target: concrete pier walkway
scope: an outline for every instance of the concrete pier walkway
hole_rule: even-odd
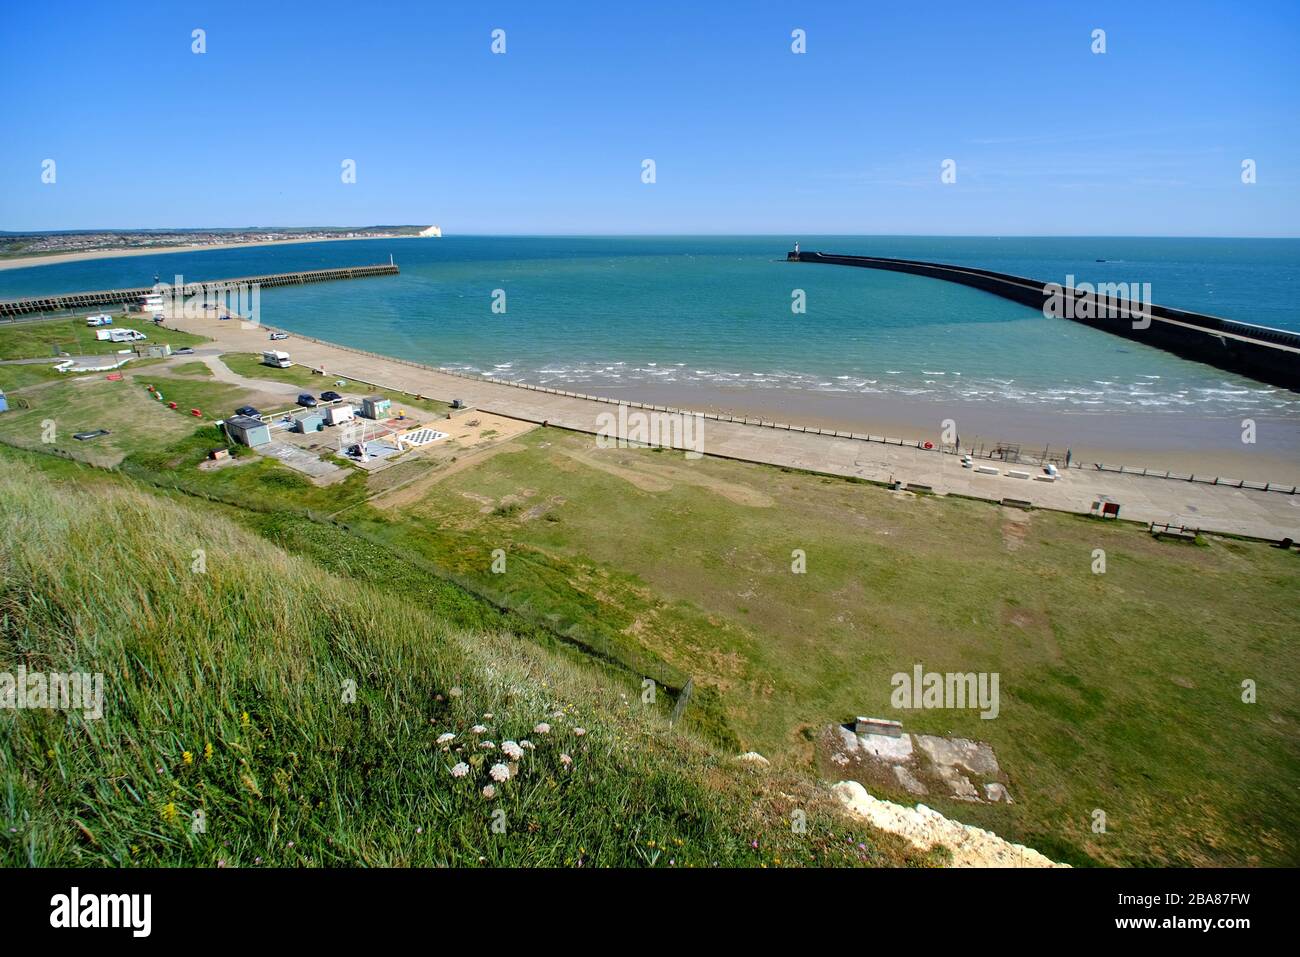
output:
[[[399,274],[399,268],[391,263],[385,264],[315,270],[188,283],[173,291],[187,297],[210,293],[222,293],[247,288],[265,288]],[[0,301],[0,319],[15,320],[40,314],[92,308],[106,308],[138,303],[144,297],[159,291],[155,286],[60,294]]]
[[[1121,518],[1135,521],[1169,523],[1208,531],[1276,540],[1286,537],[1300,540],[1300,495],[1073,468],[1054,483],[976,473],[961,467],[958,456],[934,451],[830,435],[707,419],[701,428],[704,454],[879,482],[899,481],[927,486],[939,494],[957,494],[998,502],[1010,498],[1030,501],[1035,507],[1085,514],[1102,496],[1121,504]],[[339,377],[442,400],[461,399],[480,409],[503,416],[595,434],[599,431],[598,415],[617,411],[616,403],[536,391],[522,386],[455,375],[411,362],[366,353],[290,333],[292,338],[275,344],[298,364],[327,370],[316,391],[326,388]],[[213,338],[221,351],[260,353],[267,348],[270,328],[208,318],[168,319],[167,326]],[[996,464],[1002,472],[1011,467],[1036,472],[1032,467]]]

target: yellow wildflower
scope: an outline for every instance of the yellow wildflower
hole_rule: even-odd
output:
[[[188,766],[193,764],[193,754],[188,750],[183,752],[182,760],[184,764]]]

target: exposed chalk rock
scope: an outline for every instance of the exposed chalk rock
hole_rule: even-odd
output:
[[[902,787],[910,793],[922,796],[928,794],[928,790],[923,783],[916,778],[904,765],[896,765],[893,769],[895,776]]]
[[[840,781],[831,790],[844,805],[847,811],[876,828],[903,837],[919,849],[925,850],[937,845],[947,847],[952,854],[952,867],[1067,867],[1051,860],[1033,849],[1006,841],[992,832],[951,820],[922,804],[912,808],[874,798],[857,781]]]
[[[984,785],[985,793],[988,801],[993,802],[1004,802],[1009,804],[1014,803],[1009,793],[1004,785],[996,782],[991,782]]]

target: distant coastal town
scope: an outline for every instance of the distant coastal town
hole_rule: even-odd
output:
[[[146,251],[172,249],[177,247],[194,248],[248,244],[348,239],[365,239],[440,235],[441,231],[437,226],[399,225],[391,226],[352,227],[189,229],[163,230],[114,230],[54,232],[0,233],[0,258],[51,256],[110,251]]]

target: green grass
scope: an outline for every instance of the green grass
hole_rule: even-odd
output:
[[[0,391],[11,392],[32,385],[48,382],[67,377],[67,373],[61,373],[53,369],[52,365],[6,365],[0,364]]]
[[[441,481],[419,502],[391,512],[361,503],[385,481],[358,473],[327,490],[264,458],[209,473],[194,468],[217,439],[193,420],[140,398],[147,380],[205,410],[242,405],[243,390],[207,379],[167,377],[161,372],[123,383],[35,385],[26,390],[61,422],[83,405],[76,390],[95,389],[93,408],[121,423],[121,469],[143,481],[217,498],[243,511],[207,505],[330,578],[330,588],[478,635],[508,632],[515,652],[592,681],[626,682],[633,700],[641,674],[675,689],[690,675],[697,687],[686,717],[693,746],[715,756],[752,748],[768,755],[790,782],[815,778],[812,741],[820,727],[864,713],[900,718],[909,731],[967,736],[994,744],[1017,804],[981,806],[927,798],[938,809],[1069,862],[1132,865],[1295,864],[1300,804],[1300,669],[1287,641],[1300,624],[1300,585],[1295,556],[1260,544],[1206,537],[1200,545],[1156,541],[1137,528],[1041,511],[1022,513],[955,497],[897,495],[870,485],[715,459],[690,462],[664,451],[595,452],[589,438],[546,428],[516,439],[526,450],[493,458]],[[890,677],[919,663],[931,671],[997,671],[1001,682],[1001,714],[991,722],[966,712],[892,710]],[[38,407],[12,419],[0,415],[0,439],[14,423],[29,430],[44,418]],[[1240,682],[1258,681],[1259,704],[1241,703]],[[319,519],[345,508],[347,528],[303,517],[308,509]],[[791,551],[807,552],[807,574],[791,573]],[[1095,808],[1108,814],[1107,834],[1090,832]],[[1090,570],[1096,547],[1107,552],[1106,574]],[[505,575],[490,571],[497,547],[508,555]],[[66,463],[42,458],[42,468],[67,469]]]
[[[128,377],[135,388],[147,394],[147,387],[151,385],[164,396],[159,406],[174,416],[181,415],[194,422],[189,410],[197,408],[202,412],[205,421],[212,421],[229,416],[248,399],[248,393],[239,386],[203,378],[174,376],[167,369],[133,373]],[[169,410],[166,404],[173,401],[177,403],[177,410]]]
[[[630,450],[601,457],[626,472],[614,476],[563,453],[593,454],[590,438],[541,429],[524,438],[528,452],[498,456],[444,481],[422,502],[367,526],[364,511],[348,520],[457,571],[515,606],[558,621],[599,621],[625,640],[716,689],[741,746],[809,770],[815,730],[862,713],[902,719],[909,731],[967,736],[992,743],[1010,779],[1015,806],[976,806],[926,799],[947,813],[1078,863],[1205,865],[1297,862],[1300,669],[1287,639],[1300,629],[1300,581],[1295,556],[1264,545],[1212,539],[1203,547],[1156,541],[1140,530],[1045,512],[1010,514],[983,502],[893,495],[875,487],[714,459],[690,463],[668,453]],[[995,671],[1001,675],[1001,715],[985,722],[973,712],[893,710],[890,677],[919,663],[932,671]],[[491,575],[488,558],[493,547],[507,551],[507,575]],[[1091,812],[1104,808],[1112,824],[1105,836],[1090,833]],[[1259,681],[1260,704],[1242,704],[1240,682]],[[807,552],[807,574],[791,573],[792,550]],[[1094,548],[1106,549],[1108,572],[1093,575]]]
[[[294,365],[286,369],[269,366],[262,364],[260,355],[247,353],[227,353],[220,356],[221,361],[233,372],[250,378],[287,383],[297,385],[317,396],[322,391],[334,390],[346,395],[368,396],[381,395],[392,400],[394,416],[401,409],[416,409],[437,414],[445,414],[450,408],[450,404],[430,399],[421,399],[402,393],[378,388],[359,382],[348,381],[347,386],[335,386],[334,382],[342,377],[334,375],[323,376],[312,373],[308,366]],[[277,343],[274,345],[283,346],[288,343]]]
[[[72,355],[97,355],[115,353],[123,349],[130,349],[135,343],[102,342],[96,339],[96,329],[86,326],[85,316],[95,313],[88,309],[85,314],[69,318],[13,323],[0,323],[0,359],[40,358],[65,353]],[[175,348],[198,345],[208,340],[200,336],[156,326],[150,319],[115,313],[112,329],[135,329],[144,333],[150,343],[159,344],[166,343]]]
[[[7,866],[602,865],[700,866],[925,864],[898,841],[842,819],[824,791],[796,779],[744,770],[693,737],[667,732],[660,709],[641,705],[638,685],[508,633],[455,627],[446,605],[403,601],[291,555],[231,520],[225,511],[146,492],[112,476],[0,449],[0,670],[86,671],[104,674],[104,718],[48,710],[15,711],[0,727],[0,863]],[[469,728],[480,721],[496,743],[527,738],[535,743],[492,801],[481,796],[489,764]],[[789,820],[796,807],[808,815],[808,833],[794,833]],[[449,773],[461,758],[473,766],[464,780]],[[458,735],[448,751],[435,742],[443,731]],[[532,730],[543,719],[553,726],[549,735]],[[195,570],[195,549],[203,549],[205,567]]]
[[[0,414],[0,439],[17,445],[57,452],[97,464],[114,464],[133,451],[165,448],[194,431],[194,419],[155,407],[155,401],[129,377],[115,382],[107,380],[103,374],[71,377],[44,385],[36,385],[10,397],[11,411]],[[73,434],[107,428],[111,434],[85,442],[74,439]],[[16,406],[19,398],[29,406],[25,409]]]
[[[294,364],[288,368],[269,366],[262,363],[260,354],[242,353],[225,353],[220,356],[220,361],[232,371],[246,377],[270,381],[294,384],[306,388],[320,385],[327,380],[332,383],[333,379],[313,374],[308,367]],[[282,343],[273,343],[270,345],[279,347]]]

